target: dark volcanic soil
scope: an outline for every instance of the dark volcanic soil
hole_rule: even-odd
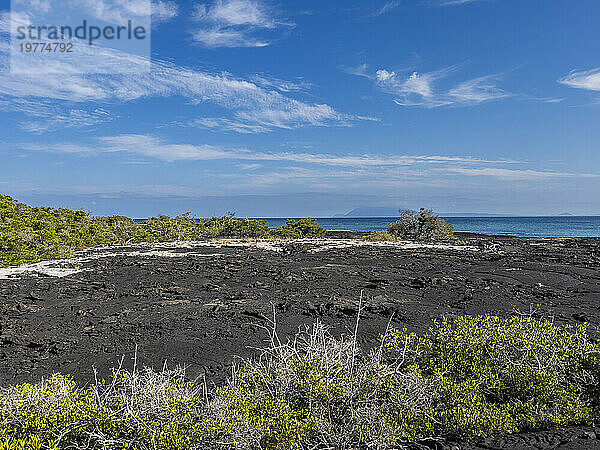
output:
[[[350,241],[292,242],[262,246],[175,244],[94,249],[77,256],[81,258],[56,264],[83,270],[61,278],[31,273],[0,280],[0,385],[6,385],[26,381],[33,382],[56,371],[71,374],[83,382],[92,380],[94,365],[103,376],[125,356],[124,366],[130,366],[137,345],[138,366],[186,365],[191,378],[205,373],[211,381],[223,381],[234,356],[248,356],[264,344],[265,332],[256,326],[276,314],[281,337],[319,318],[338,333],[353,329],[362,290],[364,303],[359,333],[364,350],[372,346],[393,315],[392,324],[423,332],[435,317],[487,313],[505,315],[515,311],[553,317],[557,323],[589,322],[600,326],[600,239],[527,239],[500,237],[463,236],[468,247],[435,248],[406,245],[350,245]],[[534,434],[531,440],[511,438],[478,444],[475,448],[600,448],[596,439],[584,438],[580,429],[567,436]]]

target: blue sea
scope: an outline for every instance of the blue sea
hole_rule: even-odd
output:
[[[535,217],[443,217],[454,226],[455,231],[471,232],[494,235],[510,235],[528,237],[600,237],[600,216],[557,216],[553,217],[545,216]],[[317,218],[318,223],[327,230],[381,231],[386,230],[389,223],[396,221],[398,217],[376,218]],[[287,219],[281,218],[267,218],[268,225],[273,228],[283,225]]]

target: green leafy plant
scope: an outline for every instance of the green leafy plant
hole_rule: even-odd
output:
[[[386,344],[396,362],[401,355],[401,368],[417,367],[420,373],[436,388],[437,406],[431,413],[438,423],[437,432],[446,435],[466,437],[496,433],[502,431],[515,432],[592,422],[598,403],[596,391],[599,383],[600,355],[598,345],[587,337],[585,325],[558,327],[546,320],[516,317],[505,319],[493,316],[465,317],[451,321],[446,319],[436,322],[424,337],[418,337],[405,331],[393,330],[387,335]]]
[[[274,236],[294,238],[316,238],[321,237],[325,234],[325,230],[318,224],[316,219],[312,218],[306,218],[296,221],[291,219],[284,225],[272,231]]]
[[[231,215],[202,219],[193,219],[189,213],[172,218],[164,215],[148,219],[138,224],[133,220],[124,216],[93,217],[90,213],[62,208],[58,209],[39,207],[32,207],[19,203],[10,197],[0,195],[0,267],[60,258],[70,257],[76,250],[99,245],[192,240],[198,240],[217,237],[258,238],[270,236],[270,230],[264,220],[239,219]]]
[[[238,219],[232,214],[225,216],[199,220],[199,225],[203,231],[203,235],[209,237],[231,237],[258,238],[267,237],[271,232],[265,220],[247,219]]]
[[[62,208],[58,209],[39,207],[34,208],[19,203],[7,196],[0,196],[0,266],[4,266],[28,262],[34,262],[47,259],[67,257],[71,255],[74,250],[95,245],[119,243],[118,239],[113,231],[103,223],[93,220],[89,214],[84,211],[76,211]]]
[[[402,240],[400,238],[388,232],[372,232],[362,238],[363,240],[371,242],[398,242]]]
[[[388,229],[388,233],[403,239],[424,240],[449,239],[454,237],[454,233],[453,226],[438,216],[434,215],[432,210],[421,208],[419,212],[412,210],[399,210],[401,216],[398,221],[389,225]]]
[[[141,223],[135,231],[132,237],[134,242],[169,242],[176,241],[195,240],[202,237],[201,229],[193,218],[188,214],[173,218],[163,215],[150,218]]]
[[[520,317],[468,316],[437,321],[423,336],[392,328],[382,337],[381,344],[366,355],[360,351],[355,335],[336,338],[320,322],[282,343],[274,329],[270,331],[271,344],[258,355],[235,366],[229,383],[212,389],[186,380],[183,370],[115,370],[111,379],[83,388],[67,376],[57,374],[37,385],[25,384],[0,390],[0,450],[9,449],[217,449],[397,448],[420,439],[434,437],[470,438],[475,436],[555,428],[569,425],[588,424],[598,419],[600,359],[599,345],[588,337],[586,325],[557,327],[551,321]]]

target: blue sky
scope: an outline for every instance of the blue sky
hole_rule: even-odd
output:
[[[600,31],[600,1],[533,0],[271,1],[264,0],[156,1],[153,5],[151,71],[144,70],[142,57],[95,47],[74,59],[62,62],[58,73],[46,73],[45,66],[24,75],[9,71],[9,2],[0,0],[0,191],[28,203],[83,208],[98,214],[124,214],[141,217],[162,213],[175,214],[189,211],[199,216],[236,212],[240,216],[328,216],[367,206],[414,208],[425,206],[442,213],[467,212],[522,214],[600,214]],[[106,19],[136,1],[81,0],[91,17]],[[105,74],[89,73],[81,69],[93,63],[110,69]],[[56,7],[58,0],[19,0],[33,3]],[[120,74],[119,66],[132,69]]]

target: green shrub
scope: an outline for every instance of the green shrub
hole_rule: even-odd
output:
[[[134,242],[166,242],[190,240],[194,240],[202,238],[201,229],[193,218],[187,214],[173,218],[163,215],[150,218],[138,225],[138,229],[134,232],[133,239]]]
[[[227,385],[208,390],[205,383],[197,384],[186,381],[183,371],[115,371],[111,380],[83,389],[66,376],[56,375],[37,385],[26,384],[0,390],[0,450],[18,448],[155,449],[218,449],[397,448],[416,440],[433,437],[469,438],[503,432],[550,429],[570,425],[588,424],[599,418],[598,397],[600,366],[599,345],[588,338],[585,326],[559,327],[545,320],[480,316],[437,321],[424,336],[393,328],[382,337],[381,346],[367,355],[360,352],[355,336],[334,338],[320,322],[282,343],[273,331],[270,346],[259,355],[236,366]]]
[[[232,214],[225,216],[199,220],[199,225],[203,230],[203,234],[208,237],[232,237],[255,238],[266,237],[271,233],[266,220],[246,219],[236,219]]]
[[[106,233],[106,238],[99,240],[104,240],[110,243],[127,243],[133,240],[139,231],[139,227],[134,220],[123,216],[111,216],[107,217],[91,217],[92,226],[95,226],[94,230],[96,234]]]
[[[7,196],[0,196],[0,266],[4,266],[29,262],[35,262],[47,259],[67,257],[75,250],[94,245],[110,244],[119,243],[118,239],[110,228],[99,222],[93,221],[88,212],[65,209],[56,209],[40,207],[34,208],[21,204]]]
[[[419,338],[404,331],[392,330],[386,341],[387,348],[392,350],[392,356],[402,355],[402,367],[417,367],[421,374],[435,386],[439,404],[432,413],[438,423],[437,433],[451,436],[470,437],[506,431],[515,432],[592,422],[598,402],[596,392],[599,380],[600,356],[598,345],[590,341],[584,325],[557,327],[549,321],[518,317],[507,319],[491,316],[465,317],[437,322],[424,337]]]
[[[419,212],[412,210],[400,210],[401,218],[396,222],[389,225],[388,232],[395,236],[403,239],[426,240],[446,239],[454,237],[453,230],[453,226],[440,217],[433,214],[432,210],[421,208]]]
[[[402,240],[394,235],[388,232],[372,232],[362,238],[363,240],[371,242],[398,242]]]
[[[52,259],[70,257],[76,250],[99,245],[151,242],[166,242],[188,240],[197,240],[215,237],[232,237],[253,238],[269,236],[270,231],[265,221],[246,219],[237,219],[232,215],[197,220],[186,214],[173,218],[163,215],[148,219],[139,224],[129,218],[121,216],[103,217],[92,217],[89,212],[66,209],[36,208],[19,203],[8,196],[0,196],[0,267]]]
[[[286,224],[272,231],[272,235],[279,237],[300,238],[316,238],[321,237],[325,234],[325,230],[318,224],[316,219],[312,218],[299,219],[297,223],[295,220],[287,220]]]
[[[0,401],[0,449],[20,444],[27,448],[133,448],[147,448],[176,449],[189,448],[195,442],[201,442],[203,433],[197,414],[202,406],[202,389],[184,380],[182,371],[165,371],[158,373],[148,370],[132,373],[120,370],[115,372],[109,383],[102,382],[92,388],[80,388],[68,377],[56,374],[38,385],[25,384],[4,391]]]
[[[175,218],[164,216],[148,219],[140,224],[140,230],[135,238],[135,242],[163,242],[187,240],[197,240],[206,238],[223,237],[250,238],[265,237],[271,232],[264,220],[245,219],[237,219],[232,214],[225,216],[200,219],[194,219],[186,214]]]

